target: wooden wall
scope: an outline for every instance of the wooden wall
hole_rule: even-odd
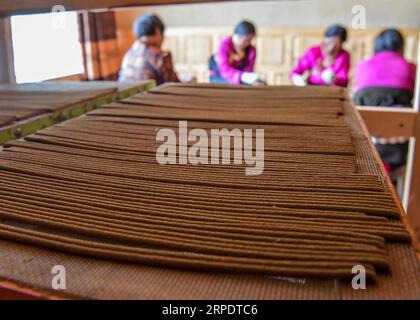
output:
[[[264,77],[269,84],[289,84],[289,74],[298,59],[308,47],[320,43],[325,29],[307,29],[269,28],[259,28],[256,40],[257,50],[257,62],[256,71]],[[172,51],[176,69],[181,76],[196,76],[199,82],[208,82],[208,60],[211,54],[216,51],[222,38],[230,34],[232,28],[190,28],[169,28],[166,32],[165,48]],[[374,38],[380,32],[379,28],[363,30],[351,31],[344,47],[350,51],[352,59],[351,75],[358,62],[371,56],[374,50]],[[402,29],[406,39],[405,57],[416,63],[419,37],[419,31],[415,29]],[[122,55],[129,48],[134,39],[131,28],[119,28],[118,33],[118,41]]]
[[[10,23],[10,18],[6,17],[7,18],[0,18],[0,83],[15,83],[15,77],[13,67],[13,56],[12,39]]]

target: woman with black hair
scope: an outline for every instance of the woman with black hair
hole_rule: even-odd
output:
[[[326,85],[347,87],[348,81],[348,73],[350,66],[350,54],[341,47],[347,38],[347,32],[345,28],[339,25],[333,25],[326,30],[324,39],[321,45],[310,48],[299,60],[296,68],[291,71],[291,79],[293,83],[298,86],[303,86],[308,84],[317,85]]]
[[[215,57],[216,66],[215,70],[210,71],[214,73],[214,77],[220,76],[223,80],[222,81],[234,84],[256,84],[259,80],[258,75],[254,72],[254,68],[256,57],[256,48],[251,44],[256,34],[256,29],[253,23],[245,20],[239,23],[235,28],[234,35],[228,37],[223,40]]]
[[[379,34],[375,41],[375,53],[373,57],[358,64],[356,68],[355,77],[355,87],[356,91],[355,100],[358,105],[378,105],[382,106],[401,105],[410,105],[412,100],[415,82],[416,66],[412,63],[406,61],[403,55],[404,49],[404,39],[401,33],[395,29],[386,29]]]
[[[404,39],[402,34],[396,29],[386,29],[379,34],[375,41],[375,53],[373,57],[358,64],[355,73],[355,92],[354,100],[357,105],[378,106],[390,106],[411,107],[415,85],[416,67],[413,63],[406,61],[403,55],[404,49]],[[373,137],[373,140],[380,155],[389,174],[394,170],[406,163],[408,148],[408,143],[406,139],[395,137]]]
[[[125,55],[123,59],[121,69],[119,73],[119,81],[136,81],[154,79],[157,85],[167,82],[178,82],[180,81],[174,70],[172,58],[170,52],[162,50],[162,44],[164,40],[164,34],[165,26],[161,19],[156,14],[146,14],[138,18],[134,23],[133,30],[137,38],[131,47]]]

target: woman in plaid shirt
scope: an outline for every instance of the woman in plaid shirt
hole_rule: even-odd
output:
[[[152,14],[148,14],[139,17],[134,24],[134,29],[137,39],[125,55],[122,62],[122,66],[119,75],[119,81],[134,81],[154,79],[158,85],[167,82],[178,82],[180,81],[174,70],[172,59],[170,52],[162,51],[162,45],[164,38],[164,31],[165,27],[159,16]]]

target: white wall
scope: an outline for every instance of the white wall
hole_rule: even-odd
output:
[[[118,15],[120,24],[131,23],[132,19],[126,19],[127,15],[133,17],[144,12],[155,12],[161,15],[169,27],[182,26],[233,26],[242,18],[252,19],[258,26],[267,27],[324,27],[330,24],[338,22],[350,26],[352,17],[352,6],[360,4],[366,8],[367,18],[367,28],[395,26],[409,28],[420,28],[420,0],[298,0],[292,1],[247,1],[220,3],[185,5],[159,6],[148,7],[127,11],[121,11]]]

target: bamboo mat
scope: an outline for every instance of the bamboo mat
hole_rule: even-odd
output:
[[[253,299],[298,298],[333,299],[370,297],[405,298],[420,297],[420,271],[405,225],[400,221],[401,211],[354,112],[341,89],[276,87],[258,88],[200,85],[166,85],[151,91],[99,109],[84,116],[38,132],[21,141],[10,141],[0,155],[0,198],[2,202],[0,233],[0,260],[11,265],[30,256],[30,260],[14,272],[0,267],[0,276],[48,290],[45,273],[51,263],[65,265],[74,275],[68,294],[96,298],[220,298]],[[155,158],[157,129],[167,127],[177,130],[178,120],[187,120],[189,128],[201,128],[208,132],[212,128],[265,128],[265,169],[261,176],[244,176],[244,165],[158,165]],[[372,283],[365,292],[352,290],[349,284],[352,266],[363,264]],[[244,96],[243,105],[236,102]],[[402,280],[404,289],[399,289]]]

